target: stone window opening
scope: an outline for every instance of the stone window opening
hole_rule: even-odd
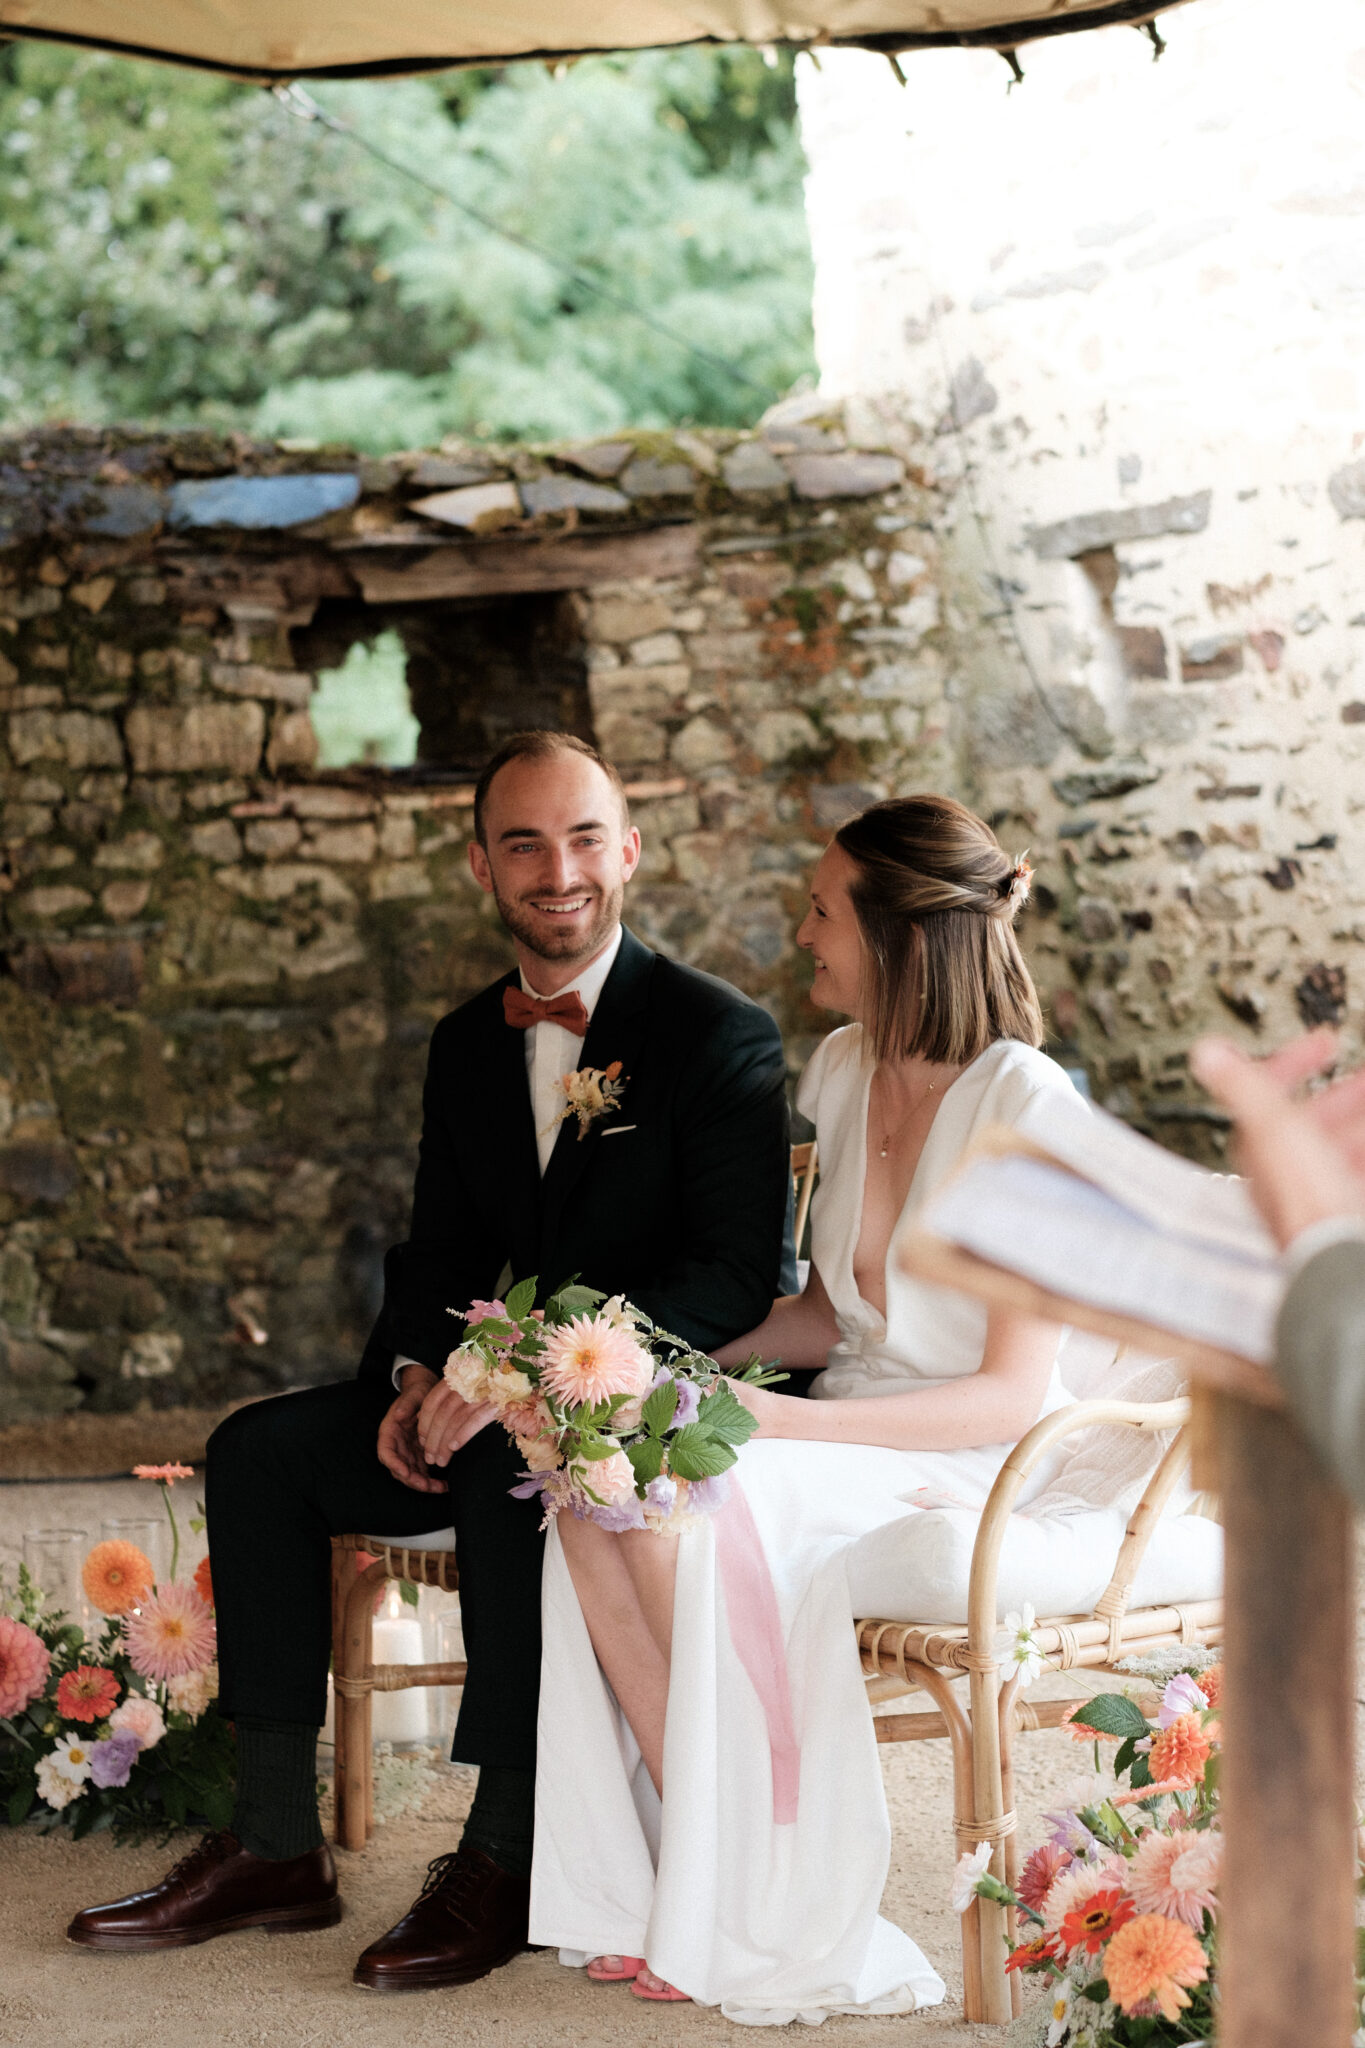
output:
[[[310,621],[289,632],[294,663],[319,678],[310,709],[319,744],[318,774],[359,767],[399,783],[469,783],[510,733],[531,727],[570,732],[594,743],[581,599],[573,592],[528,592],[492,598],[454,598],[399,604],[372,604],[359,599],[323,598]]]

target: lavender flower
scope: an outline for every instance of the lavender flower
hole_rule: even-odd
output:
[[[646,1504],[665,1516],[671,1514],[677,1498],[677,1483],[669,1476],[660,1476],[647,1484],[645,1491]]]

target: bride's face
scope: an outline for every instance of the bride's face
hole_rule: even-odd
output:
[[[863,974],[864,940],[849,889],[857,875],[856,863],[835,843],[825,851],[814,873],[810,890],[810,909],[797,932],[797,943],[812,954],[815,968],[810,998],[817,1006],[856,1017]]]

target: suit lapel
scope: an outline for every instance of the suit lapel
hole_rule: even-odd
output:
[[[631,1089],[644,1043],[649,988],[656,956],[627,929],[623,929],[622,944],[594,1011],[579,1059],[579,1066],[604,1069],[614,1060],[620,1060],[627,1087],[619,1115],[629,1121]],[[594,1121],[580,1140],[577,1119],[569,1118],[562,1123],[542,1183],[542,1249],[553,1241],[566,1201],[589,1164],[601,1139],[601,1127]],[[566,1275],[542,1273],[541,1279],[551,1286],[559,1283]]]

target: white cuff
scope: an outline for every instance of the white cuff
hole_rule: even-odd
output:
[[[419,1365],[423,1362],[406,1355],[398,1354],[395,1359],[392,1369],[392,1382],[396,1391],[402,1392],[402,1373],[408,1365]]]
[[[1312,1259],[1336,1243],[1351,1241],[1365,1241],[1365,1215],[1340,1215],[1322,1219],[1304,1228],[1291,1241],[1282,1255],[1287,1285],[1293,1282]]]

